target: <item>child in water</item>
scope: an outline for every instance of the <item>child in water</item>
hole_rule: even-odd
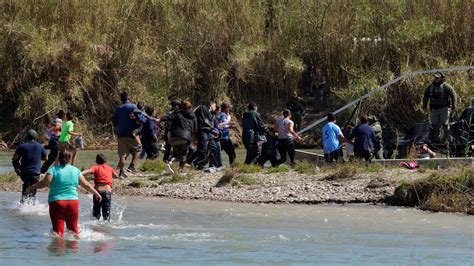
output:
[[[102,198],[100,202],[94,197],[93,202],[93,216],[100,220],[102,209],[102,214],[103,220],[110,220],[111,199],[113,178],[118,178],[116,171],[112,167],[107,164],[107,157],[103,154],[98,154],[96,157],[96,161],[97,165],[89,169],[82,172],[82,175],[93,174],[94,178],[95,190],[98,191]]]

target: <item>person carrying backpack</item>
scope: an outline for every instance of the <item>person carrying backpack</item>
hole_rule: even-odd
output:
[[[441,143],[440,129],[443,128],[443,139],[446,139],[449,125],[449,119],[450,113],[456,108],[457,94],[451,85],[445,82],[445,76],[440,72],[436,72],[433,81],[425,90],[423,101],[423,108],[426,113],[428,110],[428,103],[429,101],[430,115],[430,121],[431,125],[430,138],[431,142],[436,143]]]

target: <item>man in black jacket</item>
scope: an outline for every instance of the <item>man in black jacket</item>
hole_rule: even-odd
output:
[[[212,113],[216,107],[216,102],[210,100],[197,107],[194,112],[197,120],[197,149],[195,153],[189,158],[188,162],[189,164],[194,163],[194,164],[198,170],[202,170],[207,162],[208,160],[208,147],[209,141],[211,137],[211,133],[213,128],[213,117]]]
[[[169,137],[168,141],[171,147],[172,147],[173,153],[167,165],[167,170],[170,174],[174,173],[171,165],[174,160],[178,161],[180,170],[182,170],[184,165],[185,165],[188,149],[191,144],[192,140],[192,135],[197,129],[197,123],[195,115],[192,111],[192,106],[190,102],[186,101],[182,101],[180,106],[180,110],[171,113],[161,119],[161,121],[170,123],[169,128]]]
[[[245,164],[250,164],[255,162],[259,155],[258,150],[258,142],[268,133],[268,129],[264,124],[262,119],[260,115],[257,111],[258,107],[255,103],[249,103],[248,106],[248,111],[243,114],[242,121],[242,138],[244,145],[246,149],[246,155]]]
[[[163,158],[163,160],[165,163],[169,161],[171,157],[172,153],[171,149],[171,145],[169,144],[168,135],[170,124],[170,122],[166,122],[165,125],[165,130],[163,136],[163,138],[165,142],[165,150]],[[181,101],[177,100],[178,99],[174,99],[170,101],[171,108],[168,112],[167,115],[171,115],[172,113],[177,111],[180,109]]]

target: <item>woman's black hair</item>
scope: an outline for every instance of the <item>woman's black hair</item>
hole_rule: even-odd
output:
[[[72,120],[74,117],[73,113],[70,111],[69,110],[66,114],[66,118],[69,120]]]
[[[155,110],[154,108],[150,106],[146,106],[145,109],[145,111],[148,116],[152,116]]]
[[[253,111],[256,110],[257,106],[258,107],[256,103],[252,102],[250,103],[249,103],[247,107],[249,111]]]
[[[62,119],[66,114],[64,110],[59,110],[57,114],[55,115],[59,118]]]
[[[64,151],[60,151],[58,158],[61,165],[64,165],[69,164],[72,158],[72,154],[71,152],[67,150],[62,150]]]
[[[121,101],[124,103],[128,101],[129,97],[128,93],[124,91],[124,92],[121,93],[120,96]]]

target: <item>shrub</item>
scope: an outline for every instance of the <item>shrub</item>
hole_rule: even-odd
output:
[[[232,166],[232,167],[236,172],[240,173],[249,174],[254,173],[258,173],[262,171],[262,167],[258,165],[254,164],[245,164],[241,162],[235,162]]]
[[[164,171],[165,171],[165,164],[163,161],[157,160],[144,160],[140,168],[141,171],[146,172],[155,172],[160,173]]]
[[[230,183],[235,178],[236,174],[236,172],[230,169],[227,169],[224,174],[219,180],[215,186],[217,187],[221,187],[226,185]]]
[[[384,170],[384,169],[383,165],[376,163],[370,163],[366,165],[365,170],[366,172],[371,173],[378,173]]]
[[[156,181],[160,179],[162,177],[158,176],[152,176],[147,179],[151,181]]]
[[[4,173],[6,174],[1,174],[0,177],[0,182],[13,182],[19,179],[19,178],[16,174],[12,173]]]
[[[350,164],[342,164],[336,171],[329,175],[321,179],[321,180],[325,180],[329,181],[347,179],[354,179],[358,172],[358,167],[354,165]]]
[[[282,165],[275,167],[271,167],[266,169],[265,173],[267,174],[280,173],[288,172],[290,171],[290,167],[288,165],[282,164]]]
[[[309,161],[303,161],[301,162],[296,164],[295,168],[293,169],[297,172],[302,174],[304,173],[311,174],[316,172],[320,170],[319,169]]]
[[[256,185],[261,184],[261,182],[255,178],[249,175],[241,175],[234,179],[237,182],[232,182],[233,187],[234,186],[237,185]]]
[[[161,185],[164,184],[168,184],[181,183],[189,181],[192,177],[193,176],[189,173],[181,173],[175,172],[173,175],[169,176],[166,177],[161,180],[159,184]]]
[[[140,188],[145,187],[148,185],[143,181],[133,181],[127,185],[135,188]]]

